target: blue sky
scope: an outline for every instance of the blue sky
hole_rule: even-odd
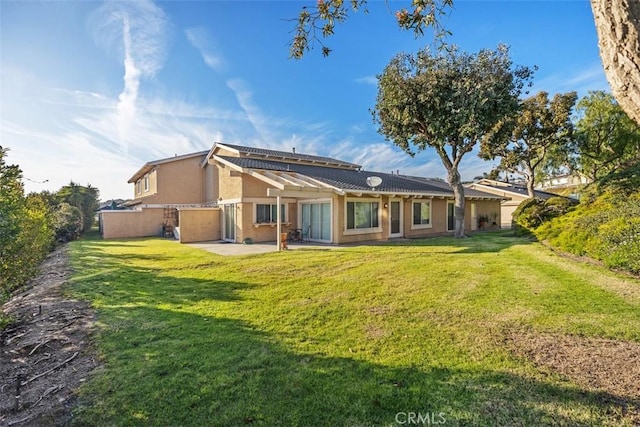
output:
[[[356,13],[326,42],[334,51],[325,59],[317,48],[300,60],[288,59],[288,44],[299,8],[314,2],[288,1],[105,2],[83,1],[0,1],[0,145],[11,148],[7,161],[19,164],[24,173],[26,191],[56,190],[71,181],[99,187],[103,199],[132,197],[133,187],[125,181],[146,161],[209,149],[215,141],[300,152],[334,157],[363,165],[366,170],[445,177],[444,169],[432,151],[424,151],[412,159],[378,134],[369,111],[374,105],[377,90],[375,77],[397,52],[415,52],[430,42],[429,35],[416,39],[412,33],[398,29],[392,14],[410,1],[370,1],[368,14]],[[443,22],[454,34],[448,41],[469,52],[496,47],[499,42],[509,44],[514,64],[537,66],[532,93],[543,89],[552,94],[576,90],[581,97],[589,90],[609,90],[600,60],[592,14],[588,0],[522,1],[458,1]],[[489,171],[493,162],[484,162],[471,152],[460,168],[465,180]]]

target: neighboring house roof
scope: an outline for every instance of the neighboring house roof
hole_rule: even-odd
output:
[[[206,156],[210,151],[201,151],[199,152],[191,153],[183,155],[166,158],[153,161],[145,163],[128,181],[128,183],[134,183],[151,171],[157,166],[166,163],[182,160],[190,158],[202,156]]]
[[[108,210],[123,209],[122,205],[127,201],[123,199],[109,199],[111,200],[104,201],[100,203],[97,210],[99,211],[104,210]]]
[[[222,149],[239,154],[241,158],[242,155],[249,156],[253,158],[261,158],[278,161],[296,162],[303,163],[325,165],[339,168],[352,169],[357,170],[363,167],[360,165],[328,157],[304,154],[293,152],[288,152],[268,149],[227,144],[216,142],[208,154],[202,165],[206,164],[206,161]]]
[[[527,188],[523,185],[505,182],[486,179],[482,179],[470,185],[474,185],[476,188],[487,189],[487,191],[498,190],[508,196],[509,194],[525,198],[529,197]],[[540,190],[534,190],[535,197],[546,200],[553,197],[563,197],[552,193]]]
[[[440,197],[453,197],[453,191],[447,183],[441,180],[350,169],[343,169],[332,167],[274,161],[242,157],[220,156],[213,156],[216,160],[263,180],[271,183],[283,190],[289,189],[296,190],[308,189],[321,190],[332,190],[340,194],[348,193],[377,194],[404,194]],[[467,189],[465,193],[466,197],[478,198],[503,199],[499,196],[475,190]],[[374,188],[370,187],[367,183],[367,177],[376,176],[381,178],[382,182]]]

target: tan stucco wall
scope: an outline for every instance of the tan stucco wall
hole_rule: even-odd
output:
[[[223,200],[240,198],[242,197],[243,179],[246,175],[244,175],[239,172],[233,170],[229,167],[222,164],[218,164],[219,194],[219,198],[222,198]]]
[[[100,213],[101,227],[102,235],[104,239],[111,239],[141,237],[156,236],[160,236],[162,232],[164,210],[155,208],[132,211],[104,211]]]
[[[255,243],[276,241],[277,229],[277,224],[254,224],[254,220],[255,202],[244,202],[238,204],[237,212],[237,241],[241,242],[246,238],[251,238]],[[288,221],[282,224],[281,231],[286,233],[291,229],[296,228],[296,201],[292,201],[288,205],[287,217]],[[268,199],[266,198],[259,203],[265,203],[276,204],[276,198]],[[286,202],[290,202],[288,199]]]
[[[333,237],[334,243],[340,244],[347,243],[353,243],[366,241],[381,240],[386,239],[388,235],[388,220],[386,214],[386,210],[383,206],[388,197],[379,197],[365,196],[360,198],[348,196],[335,196],[333,202],[334,213],[333,218],[334,222],[333,229]],[[382,231],[376,232],[368,232],[353,234],[345,234],[346,228],[345,214],[346,208],[346,200],[353,201],[373,201],[375,200],[379,202],[379,208],[382,210],[379,225]]]
[[[158,192],[158,175],[157,170],[153,170],[148,174],[149,178],[149,189],[148,194],[157,194]],[[145,193],[144,188],[144,184],[143,182],[142,188],[143,196]]]
[[[447,228],[447,199],[433,198],[435,199],[402,199],[403,236],[409,238],[419,238],[452,233]],[[381,199],[381,223],[382,231],[362,234],[344,234],[346,228],[344,216],[345,208],[345,196],[338,196],[334,201],[334,228],[333,232],[334,242],[338,244],[378,240],[385,240],[389,238],[389,208],[383,206],[390,203],[390,199],[384,195]],[[477,216],[484,214],[489,215],[493,213],[499,214],[496,222],[500,223],[500,200],[466,200],[465,207],[465,230],[472,230],[472,223],[477,220]],[[431,218],[432,223],[430,228],[412,229],[412,204],[413,200],[430,200],[432,204]],[[476,206],[476,217],[472,217],[471,206],[474,202]],[[353,198],[347,197],[351,200],[358,200]]]
[[[158,178],[158,200],[153,203],[172,203],[176,204],[185,203],[203,203],[203,169],[200,167],[201,157],[194,157],[178,161],[161,164],[156,167]]]
[[[218,180],[219,170],[217,166],[208,164],[204,168],[204,198],[203,203],[209,204],[213,204],[217,203],[219,196],[219,189]]]
[[[142,184],[142,194],[136,194],[135,198],[146,204],[196,204],[203,203],[204,196],[203,181],[204,172],[200,165],[202,157],[199,156],[168,162],[157,165],[153,171],[149,173],[150,183],[149,191],[145,192]]]
[[[485,225],[485,229],[490,228],[495,228],[500,226],[503,215],[503,209],[501,205],[501,201],[491,200],[479,200],[475,202],[477,207],[476,212],[477,217],[484,216],[489,216],[489,223]],[[494,221],[496,222],[496,227],[491,223]],[[477,230],[482,230],[479,226]]]
[[[267,197],[267,189],[274,186],[266,183],[251,176],[245,174],[243,175],[242,196],[245,197]]]
[[[520,202],[510,201],[505,201],[501,206],[501,228],[511,228],[513,224],[512,225],[513,218],[513,214],[519,205]]]
[[[187,208],[185,209],[179,209],[180,234],[180,242],[184,243],[208,241],[221,239],[221,209],[217,208]]]
[[[157,194],[157,174],[156,170],[153,170],[143,176],[137,181],[133,183],[134,193],[134,199],[147,199],[152,197]],[[145,177],[148,177],[149,185],[147,190],[145,190],[145,184],[144,186]]]
[[[510,192],[506,192],[499,188],[495,188],[488,186],[474,184],[470,184],[468,188],[473,188],[482,191],[501,196],[510,198],[512,200],[506,200],[501,203],[500,212],[500,219],[498,222],[502,228],[511,228],[512,224],[512,214],[520,203],[528,198],[528,196]]]

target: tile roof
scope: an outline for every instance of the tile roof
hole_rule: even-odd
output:
[[[252,155],[261,156],[266,158],[270,157],[274,158],[310,162],[336,165],[342,167],[355,169],[359,169],[363,166],[352,163],[328,157],[304,154],[267,149],[243,146],[221,143],[215,143],[222,147],[227,147],[240,152]]]
[[[245,169],[288,172],[297,173],[317,180],[341,190],[355,192],[373,192],[403,194],[417,194],[433,196],[452,197],[454,193],[448,183],[438,179],[414,177],[369,171],[352,170],[303,164],[289,163],[251,158],[218,156],[225,161]],[[475,190],[465,189],[465,196],[470,197],[477,197],[501,199],[499,196]],[[367,177],[377,176],[382,179],[381,185],[371,188],[367,183]]]
[[[493,181],[496,183],[493,183],[489,180],[482,180],[476,183],[479,185],[490,187],[504,192],[517,194],[523,196],[528,197],[528,190],[525,186],[517,184],[505,182]],[[540,190],[534,190],[535,197],[540,198],[544,200],[554,197],[563,197],[556,194]]]

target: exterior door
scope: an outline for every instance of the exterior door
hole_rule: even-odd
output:
[[[447,201],[447,231],[455,231],[455,205],[454,201]]]
[[[236,204],[224,204],[223,229],[223,240],[228,241],[235,242],[235,220]]]
[[[301,221],[303,234],[309,233],[309,240],[331,243],[331,203],[327,202],[306,202],[301,204]]]
[[[390,228],[389,236],[393,238],[394,237],[403,237],[402,227],[402,205],[401,200],[391,200],[389,204],[389,230]]]
[[[475,202],[471,202],[471,230],[473,231],[477,229],[477,225],[478,221],[477,222],[476,204]]]

